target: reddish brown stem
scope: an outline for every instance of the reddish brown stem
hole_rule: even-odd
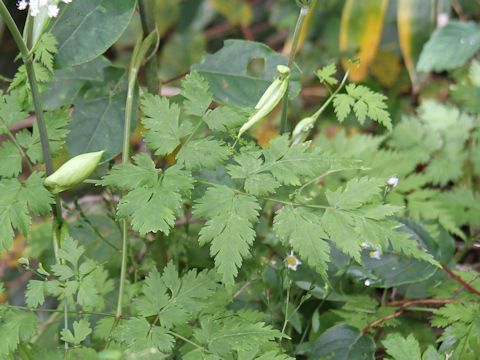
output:
[[[398,306],[406,307],[414,305],[441,305],[449,303],[462,303],[463,301],[455,299],[424,299],[414,300],[404,299],[402,300],[392,301],[385,304],[387,306],[393,307]]]
[[[367,333],[373,328],[388,320],[400,317],[404,311],[408,310],[408,307],[415,305],[442,305],[448,303],[461,303],[461,300],[451,299],[420,299],[418,300],[409,300],[393,301],[386,304],[386,306],[401,306],[395,313],[385,316],[374,321],[368,324],[362,331],[363,333]]]
[[[454,280],[460,284],[467,290],[479,296],[480,296],[480,291],[476,289],[468,283],[463,280],[457,275],[449,268],[445,265],[441,264],[443,265],[441,265],[444,271],[448,274],[450,278]]]

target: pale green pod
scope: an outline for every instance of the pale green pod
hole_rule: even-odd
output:
[[[280,76],[272,82],[272,83],[262,96],[255,108],[257,110],[239,130],[238,137],[239,137],[253,125],[267,116],[276,106],[281,100],[285,94],[288,88],[289,82],[290,69],[280,64],[277,68]]]
[[[276,92],[281,85],[282,81],[280,78],[276,78],[271,84],[263,94],[262,96],[256,105],[255,108],[257,110],[264,106],[269,97],[275,92]]]
[[[96,169],[103,155],[104,151],[99,151],[97,152],[85,153],[74,157],[66,162],[56,171],[44,180],[44,185],[49,189],[51,193],[56,194],[69,189],[82,182]]]
[[[290,69],[286,66],[282,65],[278,65],[277,68],[279,75],[266,90],[260,99],[257,103],[255,107],[256,110],[260,109],[265,103],[270,96],[277,91],[281,84],[284,79],[289,77],[290,73]]]
[[[312,129],[316,119],[312,117],[306,117],[299,122],[294,129],[292,133],[292,138],[295,138],[300,135]]]

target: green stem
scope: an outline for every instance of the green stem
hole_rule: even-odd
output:
[[[16,24],[7,9],[3,0],[0,3],[0,15],[4,20],[20,52],[21,56],[26,68],[28,80],[31,88],[33,101],[40,138],[43,157],[45,162],[46,171],[47,177],[53,173],[52,159],[49,145],[45,119],[43,112],[43,108],[40,100],[40,96],[32,58],[19,30]],[[62,208],[60,204],[56,204],[52,209],[53,213],[59,224],[63,223],[62,213],[57,210]]]
[[[158,74],[158,64],[157,57],[153,53],[148,60],[145,65],[145,74],[147,85],[148,92],[154,94],[159,94],[160,90],[160,80]],[[146,6],[144,0],[139,0],[138,4],[139,6],[141,22],[144,38],[153,30],[149,25],[147,15],[147,11]]]
[[[42,106],[40,98],[40,94],[34,68],[34,63],[26,44],[16,24],[11,16],[3,1],[0,1],[0,15],[4,20],[19,50],[26,69],[28,79],[32,94],[33,103],[35,111],[37,124],[39,132],[41,145],[47,176],[53,174],[52,158],[50,150],[47,129]],[[60,196],[55,195],[55,204],[52,205],[52,211],[54,218],[54,222],[53,237],[54,241],[53,245],[57,264],[60,263],[58,255],[59,241],[62,235],[62,230],[63,219]],[[68,323],[68,317],[66,305],[66,299],[64,310],[65,322]],[[65,348],[68,349],[68,343],[65,342]]]
[[[347,70],[340,84],[337,88],[331,95],[318,111],[312,116],[315,120],[319,117],[334,98],[338,93],[344,86],[348,78],[349,72],[349,70]]]
[[[120,319],[122,315],[122,308],[124,289],[124,285],[126,277],[127,259],[127,253],[128,231],[128,226],[127,221],[125,218],[122,222],[122,253],[121,268],[120,279],[118,299],[117,302],[116,319]]]
[[[356,168],[344,168],[334,169],[327,171],[319,176],[310,180],[306,182],[297,190],[296,191],[298,197],[299,197],[306,187],[320,180],[325,177],[335,173],[350,170],[363,170],[367,168],[363,167],[358,167]]]
[[[288,323],[289,319],[288,311],[289,309],[290,290],[291,286],[291,281],[289,281],[287,288],[286,300],[285,311],[285,315],[284,322],[283,324],[281,334],[282,332],[282,336],[280,339],[280,343],[281,343],[283,339],[283,335],[285,334],[286,327]]]
[[[288,67],[291,69],[296,55],[296,51],[301,31],[305,18],[309,11],[309,7],[307,6],[305,7],[301,7],[298,17],[294,32],[292,44],[289,55],[288,63]],[[281,122],[280,129],[280,133],[282,134],[288,131],[287,115],[288,109],[288,100],[289,90],[288,88],[283,98],[282,103]]]
[[[128,88],[125,111],[124,136],[123,140],[122,163],[125,164],[129,162],[130,138],[130,132],[133,108],[134,92],[136,80],[138,72],[138,68],[136,64],[136,56],[138,47],[136,45],[132,59],[129,74]],[[117,301],[116,318],[118,321],[122,316],[122,312],[124,289],[124,284],[126,279],[128,236],[128,224],[125,218],[122,222],[122,254],[119,290]]]
[[[169,334],[190,344],[206,353],[209,351],[200,345],[177,333],[172,331],[168,331]]]

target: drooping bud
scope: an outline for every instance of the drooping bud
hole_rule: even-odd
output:
[[[267,116],[276,106],[281,100],[285,94],[288,88],[290,75],[290,69],[286,66],[282,65],[278,65],[277,68],[279,75],[270,85],[259,100],[255,107],[256,111],[240,129],[238,134],[238,138],[253,125]]]
[[[54,194],[67,190],[84,181],[97,167],[103,155],[104,151],[99,151],[97,152],[85,153],[74,157],[66,162],[56,171],[45,179],[44,185]]]
[[[294,139],[300,135],[307,132],[312,129],[316,119],[313,117],[307,117],[298,122],[292,133],[292,138],[294,138]]]

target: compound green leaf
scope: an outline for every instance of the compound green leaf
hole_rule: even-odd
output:
[[[201,244],[211,243],[210,254],[215,257],[215,264],[218,271],[222,276],[223,282],[229,285],[234,285],[234,278],[237,274],[243,260],[248,254],[255,237],[255,232],[253,229],[253,223],[257,221],[260,207],[255,198],[251,196],[237,193],[226,186],[210,187],[203,197],[197,201],[194,207],[196,215],[207,217],[207,222],[200,232],[199,240]]]

